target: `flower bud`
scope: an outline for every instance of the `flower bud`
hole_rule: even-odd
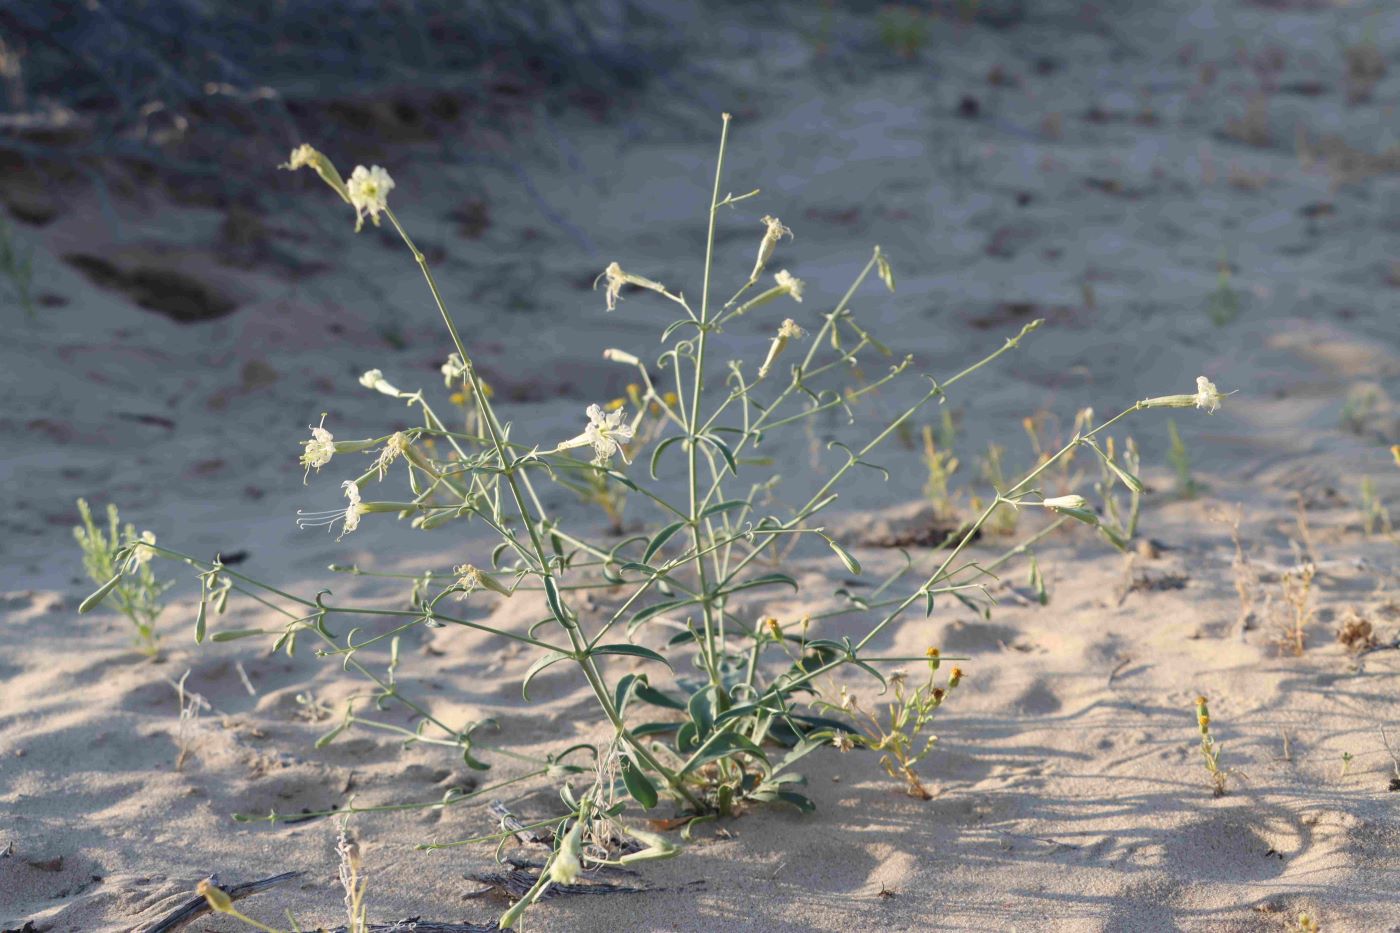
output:
[[[622,350],[614,348],[604,349],[603,356],[604,358],[611,361],[629,365],[640,365],[640,360],[634,355]]]
[[[321,153],[308,144],[302,144],[292,151],[288,162],[281,165],[282,169],[294,171],[307,167],[311,168],[348,203],[352,203],[346,184],[331,161]]]
[[[581,838],[583,826],[582,820],[576,820],[562,841],[550,865],[549,875],[551,882],[564,885],[573,884],[577,879],[582,869],[580,857],[582,852]]]
[[[756,282],[762,273],[776,246],[783,236],[792,237],[792,231],[781,223],[777,217],[765,215],[761,220],[767,227],[765,234],[760,244],[755,265],[750,278],[750,282]]]
[[[400,391],[386,380],[380,370],[374,369],[364,372],[359,381],[362,386],[378,391],[391,397],[397,398],[401,396]]]
[[[212,910],[217,913],[230,913],[233,909],[233,902],[227,892],[206,879],[200,881],[196,888],[196,893],[204,897]]]

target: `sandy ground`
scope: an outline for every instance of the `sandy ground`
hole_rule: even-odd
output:
[[[1044,3],[1011,28],[933,21],[923,53],[907,62],[882,49],[869,22],[816,10],[782,27],[696,22],[715,79],[685,99],[660,86],[609,119],[524,117],[511,137],[333,156],[386,164],[400,181],[392,199],[436,262],[448,298],[509,419],[542,444],[577,432],[585,404],[619,395],[624,377],[600,358],[604,346],[646,349],[667,316],[639,293],[608,315],[589,283],[610,259],[696,294],[718,108],[736,114],[727,187],[765,191],[722,220],[718,253],[726,284],[746,275],[765,212],[795,229],[774,262],[808,281],[807,318],[835,300],[878,242],[894,260],[899,293],[862,292],[859,316],[920,370],[945,377],[1038,315],[1050,321],[1010,359],[952,392],[965,487],[988,440],[999,438],[1012,465],[1031,460],[1019,421],[1044,410],[1060,435],[1082,405],[1109,414],[1143,396],[1190,391],[1201,372],[1234,394],[1219,414],[1174,413],[1206,492],[1188,501],[1174,494],[1165,415],[1150,411],[1131,423],[1150,481],[1142,532],[1160,547],[1131,566],[1086,532],[1057,535],[1038,551],[1052,595],[1045,608],[1024,600],[1025,568],[1012,570],[989,620],[953,604],[902,622],[880,647],[967,653],[968,680],[938,721],[939,748],[924,765],[935,799],[905,797],[869,753],[820,752],[804,767],[818,813],[757,812],[700,830],[683,856],[641,874],[654,893],[548,902],[530,920],[532,930],[1284,930],[1305,910],[1325,930],[1400,930],[1400,833],[1382,724],[1400,752],[1400,651],[1350,656],[1333,634],[1352,609],[1388,643],[1400,627],[1395,539],[1362,533],[1360,484],[1369,475],[1382,501],[1400,503],[1400,473],[1386,447],[1400,439],[1400,326],[1393,104],[1400,96],[1400,14],[1382,4],[1110,4],[1095,18],[1076,3]],[[230,813],[426,800],[479,779],[449,757],[357,732],[318,752],[298,693],[332,702],[354,689],[334,665],[303,652],[290,661],[253,642],[193,645],[193,581],[182,577],[163,622],[164,661],[143,663],[117,615],[75,613],[88,589],[70,535],[76,497],[118,502],[129,521],[194,554],[247,552],[243,570],[298,592],[401,600],[403,591],[324,572],[331,561],[392,569],[450,566],[474,552],[473,533],[416,534],[377,514],[345,540],[295,528],[294,511],[335,506],[340,476],[333,467],[304,487],[294,458],[321,410],[341,438],[383,433],[404,411],[355,383],[364,368],[438,395],[446,342],[407,254],[379,231],[356,236],[328,193],[310,178],[296,203],[251,221],[142,196],[100,204],[90,192],[63,191],[51,223],[25,227],[51,305],[29,326],[12,306],[0,377],[4,535],[0,536],[0,925],[59,931],[130,930],[156,919],[211,870],[232,883],[297,868],[304,880],[244,903],[265,922],[333,923],[341,914],[331,822],[274,827],[233,823]],[[559,668],[523,703],[514,682],[533,659],[466,631],[421,632],[406,647],[403,677],[441,716],[498,719],[500,744],[529,753],[596,736],[585,688]],[[489,921],[502,907],[462,898],[491,854],[474,848],[418,853],[412,844],[493,831],[484,806],[359,817],[375,917]],[[860,542],[919,497],[925,471],[915,450],[893,445],[879,459],[893,474],[849,488],[837,526],[875,578],[897,555]],[[1273,647],[1280,576],[1302,553],[1319,562],[1308,651],[1296,658]],[[1271,604],[1241,632],[1229,530],[1211,512],[1241,506],[1241,539]],[[1212,798],[1198,757],[1192,701],[1205,692],[1234,777],[1226,797]],[[156,293],[197,282],[196,305],[233,311],[192,324],[138,306],[143,270],[156,270]],[[805,595],[756,608],[793,618],[832,604],[832,561],[796,557]],[[1389,69],[1364,100],[1350,101],[1344,51],[1369,25]],[[720,358],[761,355],[777,310],[725,330]],[[853,437],[918,390],[912,380],[860,410],[857,425],[819,424],[817,439]],[[179,771],[176,679],[208,700]],[[1240,313],[1221,327],[1207,314],[1225,260]],[[554,812],[543,783],[501,793],[523,815]],[[809,479],[808,441],[777,453],[798,491]],[[534,615],[518,601],[469,610],[520,627]],[[549,503],[587,528],[602,522],[560,494]],[[258,625],[266,616],[243,604],[221,626]],[[18,176],[3,184],[8,202],[36,196]],[[520,769],[497,756],[492,780]],[[239,929],[205,918],[192,929]],[[852,618],[824,631],[856,634]]]

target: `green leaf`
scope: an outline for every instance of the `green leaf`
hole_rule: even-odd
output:
[[[795,591],[799,591],[799,586],[794,578],[784,573],[776,572],[759,576],[739,583],[724,591],[726,594],[748,589],[778,584],[789,586]]]
[[[727,444],[715,436],[707,434],[708,435],[698,435],[697,439],[708,443],[717,448],[725,460],[730,470],[731,474],[737,475],[737,464],[733,452]]]
[[[570,658],[572,656],[564,652],[552,651],[547,653],[531,665],[522,682],[522,697],[528,701],[528,687],[533,678],[542,671],[556,662]]]
[[[620,678],[615,689],[614,703],[619,715],[623,714],[632,694],[631,688],[643,675],[629,673]]]
[[[743,508],[750,504],[744,500],[729,500],[708,507],[701,512],[701,518],[708,517],[723,512]]]
[[[199,605],[196,618],[194,635],[196,644],[201,644],[205,638],[207,625],[207,600],[202,599]]]
[[[633,691],[636,698],[643,701],[656,706],[678,710],[686,710],[685,704],[669,695],[653,687],[646,680],[639,680]]]
[[[645,809],[650,809],[656,806],[658,800],[658,796],[656,788],[651,781],[627,756],[622,756],[621,761],[621,770],[624,783],[630,795]]]
[[[650,540],[642,558],[643,563],[649,562],[661,547],[672,537],[688,525],[687,521],[678,521],[664,527]]]
[[[670,662],[663,656],[651,649],[642,646],[626,643],[619,643],[595,647],[589,651],[589,655],[616,655],[636,657],[659,662],[671,668]]]
[[[690,698],[687,704],[687,710],[695,727],[695,739],[702,739],[709,735],[713,729],[715,717],[713,698],[713,689],[708,687],[694,693]]]
[[[260,635],[267,634],[264,630],[258,629],[237,629],[216,633],[212,635],[212,641],[217,642],[226,642]]]
[[[766,764],[768,760],[762,749],[744,736],[735,732],[716,733],[703,743],[679,773],[683,775],[710,762],[739,753],[748,753]]]
[[[832,550],[838,557],[849,572],[856,575],[860,575],[862,571],[859,562],[843,547],[832,538],[825,535],[822,535]]]
[[[557,584],[552,575],[546,574],[543,578],[544,588],[547,600],[552,613],[560,624],[567,626],[568,621]]]
[[[628,630],[629,634],[642,624],[657,616],[677,607],[694,603],[695,599],[684,599],[667,601],[655,604],[637,612],[628,623]]]
[[[630,730],[633,735],[638,738],[648,736],[668,733],[674,731],[683,724],[675,722],[653,722],[634,727]]]
[[[314,744],[314,748],[320,749],[326,747],[348,728],[350,724],[347,722],[343,722],[337,726],[318,738]]]
[[[684,436],[680,435],[674,435],[667,438],[661,442],[654,448],[649,467],[651,478],[654,480],[658,478],[657,473],[657,466],[660,457],[663,451],[672,444],[684,440]]]

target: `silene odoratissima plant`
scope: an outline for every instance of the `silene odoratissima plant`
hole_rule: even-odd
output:
[[[638,826],[638,812],[673,807],[686,838],[695,824],[770,803],[813,809],[794,765],[822,745],[876,747],[891,774],[922,794],[914,766],[929,750],[923,729],[963,672],[945,666],[951,682],[933,683],[940,663],[960,660],[931,651],[908,657],[879,654],[879,638],[910,611],[930,614],[941,595],[984,601],[986,580],[1066,521],[1101,527],[1102,517],[1079,494],[1043,495],[1036,481],[1083,445],[1092,448],[1134,496],[1142,486],[1096,437],[1128,414],[1151,407],[1217,409],[1222,395],[1203,376],[1196,392],[1143,400],[1096,427],[1085,427],[1018,480],[1006,480],[925,568],[911,560],[858,595],[837,590],[832,607],[786,623],[763,611],[767,599],[800,586],[782,560],[795,538],[829,548],[842,575],[862,575],[858,560],[821,524],[844,482],[885,442],[960,383],[1011,351],[1041,323],[1037,321],[947,379],[924,378],[913,402],[877,425],[862,425],[851,407],[896,380],[916,379],[909,357],[895,360],[878,377],[846,383],[863,361],[891,353],[857,321],[849,302],[873,274],[893,291],[891,265],[877,247],[845,294],[825,311],[789,272],[768,270],[776,246],[791,233],[777,218],[763,216],[756,261],[728,300],[716,290],[713,250],[720,213],[759,194],[722,194],[728,115],[723,117],[698,300],[612,262],[600,276],[609,310],[625,293],[649,292],[676,314],[663,328],[656,368],[638,352],[610,348],[604,356],[636,374],[631,404],[591,405],[576,437],[537,437],[502,421],[422,254],[387,203],[394,183],[384,169],[359,166],[346,182],[328,158],[308,145],[294,151],[286,168],[311,168],[364,220],[393,227],[417,262],[452,342],[443,374],[474,410],[470,431],[448,428],[421,391],[402,391],[377,369],[363,375],[363,386],[409,404],[422,422],[370,440],[338,441],[322,417],[301,455],[307,473],[341,465],[343,454],[378,453],[370,468],[342,481],[343,507],[300,516],[301,524],[363,535],[388,515],[438,533],[455,521],[484,525],[499,542],[467,563],[414,577],[410,609],[341,605],[327,595],[296,596],[223,565],[152,545],[156,553],[195,566],[203,585],[195,641],[204,641],[209,605],[219,608],[230,591],[251,597],[286,618],[279,629],[218,631],[215,642],[265,634],[289,654],[306,639],[370,683],[321,743],[351,728],[378,729],[451,750],[479,769],[492,757],[529,761],[515,777],[431,802],[339,809],[338,813],[453,805],[499,792],[504,786],[546,778],[558,781],[561,808],[526,828],[552,831],[553,846],[535,884],[499,920],[510,929],[550,885],[570,883],[584,870],[675,855],[677,843]],[[569,665],[590,688],[606,741],[564,748],[541,760],[480,743],[477,724],[448,723],[403,690],[398,640],[416,626],[468,626],[535,653],[521,688],[554,665]],[[839,460],[798,506],[777,508],[761,448],[823,413],[845,413],[862,438],[854,447],[832,441]],[[645,533],[598,540],[547,511],[539,489],[550,482],[595,494],[615,490],[649,512]],[[997,509],[1046,511],[1052,520],[993,560],[974,560],[967,549]],[[773,333],[763,360],[717,366],[712,339],[726,324],[769,314]],[[536,600],[541,621],[522,632],[501,629],[457,614],[457,598]],[[872,715],[830,693],[847,667],[898,697],[887,715]],[[824,637],[824,621],[855,616],[860,637]],[[406,708],[416,722],[411,730],[375,717],[393,703]],[[408,484],[398,496],[370,495],[400,466]],[[520,829],[503,824],[500,832],[425,848],[503,841]],[[603,661],[611,656],[632,659],[634,670],[612,679]],[[389,651],[386,673],[370,657],[370,648]],[[909,688],[903,665],[928,672]],[[362,627],[377,616],[383,629]]]

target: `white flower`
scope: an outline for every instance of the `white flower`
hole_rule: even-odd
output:
[[[156,544],[156,537],[153,532],[146,530],[141,533],[140,537],[135,543],[132,552],[132,558],[137,566],[146,564],[156,555],[152,545]]]
[[[384,479],[390,466],[399,457],[406,454],[409,446],[406,436],[401,432],[395,432],[388,440],[379,455],[374,465],[380,481]]]
[[[614,310],[619,299],[622,287],[627,284],[651,290],[662,294],[666,293],[665,286],[660,283],[641,276],[625,272],[617,262],[612,262],[598,278],[606,280],[605,296],[608,310]],[[597,280],[594,285],[596,289]]]
[[[587,407],[589,422],[583,433],[557,446],[556,451],[591,445],[595,453],[593,464],[603,467],[614,454],[621,456],[624,463],[628,463],[623,447],[633,436],[633,427],[625,422],[625,410],[621,408],[605,414],[597,404]]]
[[[284,169],[294,171],[307,167],[311,168],[349,204],[350,200],[346,185],[333,164],[328,158],[308,144],[302,144],[292,151],[288,162],[279,167]]]
[[[1066,495],[1044,499],[1040,504],[1046,507],[1054,509],[1083,509],[1087,507],[1087,502],[1082,496],[1076,495]]]
[[[400,391],[386,380],[379,369],[372,369],[367,371],[360,377],[359,381],[362,386],[378,391],[391,397],[397,398],[401,395]]]
[[[771,342],[767,355],[758,372],[758,380],[764,379],[790,339],[805,337],[806,332],[791,319],[785,319],[780,326],[776,335]]]
[[[1167,407],[1187,408],[1196,407],[1210,413],[1218,411],[1225,396],[1206,376],[1198,376],[1197,381],[1197,391],[1193,394],[1183,394],[1157,397],[1146,399],[1138,403],[1138,408]]]
[[[604,350],[603,357],[607,360],[629,365],[640,365],[640,361],[638,357],[620,349],[610,348]]]
[[[1215,385],[1204,376],[1198,376],[1197,381],[1197,391],[1194,398],[1196,407],[1212,414],[1219,409],[1224,396],[1220,393]]]
[[[463,564],[454,568],[454,572],[458,575],[454,585],[462,590],[458,598],[463,598],[482,587],[482,575],[477,568],[469,564]]]
[[[320,468],[330,462],[335,452],[334,441],[332,433],[323,427],[325,415],[323,414],[320,424],[316,426],[310,426],[312,436],[310,440],[303,442],[304,450],[299,461],[305,467],[304,484],[309,476],[310,470],[314,468],[319,472]]]
[[[362,502],[359,487],[354,481],[348,480],[342,483],[342,488],[347,499],[347,506],[342,510],[333,510],[318,512],[298,512],[297,525],[302,528],[326,526],[329,530],[337,522],[342,522],[342,530],[338,540],[346,534],[354,531],[358,526],[361,516],[366,512],[366,508]]]
[[[766,215],[760,220],[767,228],[759,248],[755,266],[751,275],[750,282],[756,282],[771,257],[776,246],[783,236],[793,237],[792,231],[781,223],[776,217]]]
[[[364,215],[368,214],[375,225],[379,226],[379,214],[387,209],[387,196],[396,184],[386,171],[378,165],[368,169],[361,165],[355,168],[347,184],[347,195],[357,214],[356,229],[357,233],[362,227]]]
[[[458,353],[452,352],[440,368],[445,380],[445,386],[451,387],[467,373],[467,366]]]
[[[830,743],[841,752],[847,752],[852,750],[856,747],[854,741],[850,735],[843,731],[838,730],[834,732]]]
[[[776,273],[775,277],[778,287],[786,289],[788,294],[796,301],[801,303],[804,284],[802,280],[796,278],[784,269]]]

